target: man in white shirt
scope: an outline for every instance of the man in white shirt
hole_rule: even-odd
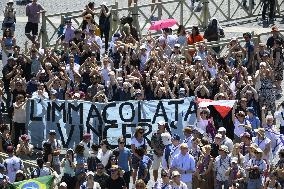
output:
[[[274,115],[275,119],[279,120],[280,122],[280,134],[284,134],[284,102],[282,102],[279,106],[278,104],[277,110]],[[280,111],[280,107],[282,107],[282,111]]]
[[[193,138],[192,132],[193,128],[192,130],[193,127],[191,126],[187,126],[189,127],[185,127],[183,130],[184,134],[184,138],[183,143],[186,143],[189,149],[190,148],[191,150],[192,146],[192,141],[194,137]]]
[[[88,145],[90,142],[91,138],[91,134],[87,133],[86,132],[83,136],[83,140],[79,143],[84,145],[84,156],[85,158],[89,158],[90,156],[90,151]]]
[[[181,175],[181,181],[185,183],[187,185],[188,189],[192,189],[192,173],[194,173],[196,169],[195,165],[195,161],[193,156],[189,154],[187,144],[183,143],[180,147],[180,153],[174,157],[171,163],[171,171],[178,171]]]
[[[263,174],[266,169],[267,169],[267,165],[265,161],[262,158],[263,152],[260,148],[256,148],[254,151],[255,157],[251,159],[250,160],[246,169],[249,173],[247,189],[262,188],[265,178]]]
[[[74,60],[75,60],[73,55],[70,55],[69,60],[69,64],[66,65],[66,71],[71,81],[72,80],[74,83],[74,74],[78,74],[79,72],[80,65],[74,62]]]
[[[13,183],[15,180],[17,171],[19,170],[23,170],[24,168],[24,167],[23,163],[21,159],[15,156],[14,155],[14,151],[13,146],[8,146],[7,149],[8,157],[9,158],[5,159],[4,163],[3,163],[7,171],[7,176],[8,176],[11,183]]]
[[[266,136],[265,135],[265,130],[264,128],[260,128],[255,130],[256,134],[256,135],[257,136],[252,138],[252,142],[256,144],[263,152],[263,159],[268,160],[266,161],[270,161],[271,153],[271,140]]]
[[[222,189],[223,184],[224,186],[224,188],[227,189],[229,186],[229,177],[225,174],[227,170],[231,167],[231,159],[229,155],[228,156],[229,152],[228,147],[225,145],[221,145],[219,149],[219,156],[216,157],[214,164],[214,179],[216,180],[215,185],[215,189]]]
[[[222,136],[222,140],[221,145],[226,145],[228,148],[229,152],[232,152],[233,148],[233,143],[231,139],[226,136],[226,129],[224,127],[220,127],[218,130],[218,134],[219,132]]]

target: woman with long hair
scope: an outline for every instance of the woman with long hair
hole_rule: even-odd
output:
[[[177,42],[177,43],[181,45],[182,46],[186,45],[187,41],[187,34],[185,28],[185,26],[183,25],[179,25],[177,32],[177,37],[178,35]]]
[[[140,156],[136,153],[136,149],[137,149],[142,146],[143,147],[146,149],[146,141],[144,137],[143,138],[144,133],[144,129],[140,126],[136,127],[135,133],[131,140],[132,159],[132,161],[133,174],[132,175],[133,179],[133,183],[135,183],[138,169],[139,165],[139,163],[142,157]]]
[[[97,157],[101,162],[104,166],[105,167],[107,166],[110,156],[111,158],[112,152],[110,149],[110,145],[107,140],[108,139],[103,139],[100,144],[101,148],[99,149]]]

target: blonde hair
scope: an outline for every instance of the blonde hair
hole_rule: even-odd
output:
[[[143,185],[143,189],[146,189],[146,185],[144,181],[141,179],[137,180],[136,180],[135,184],[135,188],[137,185]]]

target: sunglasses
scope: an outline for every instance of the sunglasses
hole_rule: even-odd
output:
[[[141,131],[138,133],[143,134],[144,134],[144,131]]]
[[[125,142],[121,142],[118,144],[125,144]]]
[[[117,169],[111,169],[110,171],[113,173],[117,171]]]
[[[164,177],[168,177],[168,175],[167,174],[163,174],[160,176]]]

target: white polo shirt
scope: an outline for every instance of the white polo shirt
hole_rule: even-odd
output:
[[[284,126],[284,111],[280,112],[281,111],[276,111],[274,115],[274,118],[278,119],[280,121],[280,125],[281,127]]]

